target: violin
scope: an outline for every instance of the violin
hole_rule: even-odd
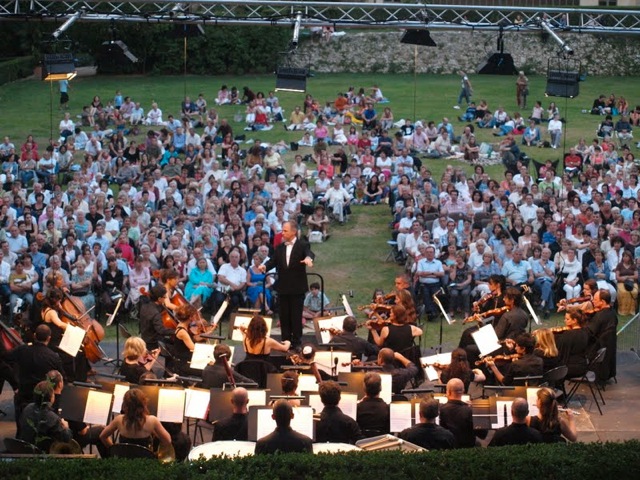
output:
[[[327,328],[320,328],[320,331],[323,332],[328,332],[333,336],[337,336],[342,335],[343,331],[342,330],[331,327]]]
[[[576,297],[569,299],[561,299],[558,303],[558,312],[566,310],[568,306],[592,301],[593,297],[589,295],[586,295],[581,297]]]
[[[496,315],[500,315],[508,311],[509,311],[509,307],[504,306],[506,307],[502,307],[486,311],[481,313],[477,313],[470,316],[466,318],[463,322],[463,324],[468,323],[475,321],[481,322],[485,318]]]
[[[472,310],[477,313],[481,312],[480,311],[480,307],[481,307],[490,300],[498,296],[499,295],[495,292],[490,292],[479,299],[472,304]]]
[[[446,364],[442,364],[438,362],[433,362],[435,363],[427,364],[422,364],[423,369],[424,368],[431,367],[441,370],[443,370],[449,367],[450,366]]]
[[[509,362],[522,358],[522,354],[515,353],[513,354],[508,354],[491,356],[487,356],[475,362],[475,365],[478,366],[486,364],[490,362],[494,362],[498,361]]]
[[[561,326],[557,327],[553,327],[549,329],[552,333],[556,334],[572,330],[572,328],[567,326]]]

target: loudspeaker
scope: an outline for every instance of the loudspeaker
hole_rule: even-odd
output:
[[[513,57],[507,53],[494,53],[482,64],[478,67],[477,72],[479,74],[506,75],[516,75],[518,72],[514,64]]]
[[[307,68],[287,67],[278,67],[276,70],[276,84],[275,91],[306,92],[306,80],[309,74],[309,70]]]
[[[554,70],[549,69],[547,77],[547,83],[545,91],[545,95],[567,98],[573,98],[578,96],[579,92],[579,84],[580,74],[576,71]]]
[[[97,57],[97,65],[100,73],[118,73],[129,72],[131,69],[125,66],[131,63],[136,63],[140,60],[130,51],[125,43],[121,41],[104,41],[100,47]]]

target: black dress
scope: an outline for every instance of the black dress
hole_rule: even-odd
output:
[[[530,427],[539,431],[542,435],[543,443],[564,443],[565,441],[562,436],[560,423],[558,422],[553,430],[547,431],[542,431],[542,422],[537,415],[530,417]]]
[[[395,352],[403,353],[414,345],[412,331],[412,327],[410,324],[400,325],[389,324],[387,327],[389,331],[388,335],[385,340],[383,345],[385,348],[389,348]]]
[[[126,381],[130,383],[136,384],[140,384],[140,378],[143,374],[149,371],[143,366],[137,363],[131,364],[123,362],[120,368],[120,375],[124,376]]]

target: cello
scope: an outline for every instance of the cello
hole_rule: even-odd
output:
[[[60,303],[61,311],[61,319],[67,323],[72,324],[85,330],[86,333],[83,342],[83,350],[87,359],[92,363],[96,363],[105,357],[104,351],[99,345],[100,341],[105,337],[105,331],[101,324],[88,316],[88,312],[81,299],[71,295],[62,288],[63,298]]]
[[[5,351],[8,352],[24,344],[24,342],[19,334],[16,329],[6,326],[4,323],[0,321],[0,340],[4,346]]]

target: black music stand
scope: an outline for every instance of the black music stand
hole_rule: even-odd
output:
[[[116,327],[116,357],[105,362],[104,364],[105,366],[110,364],[114,366],[114,373],[119,369],[123,362],[120,358],[120,332],[121,324],[118,315],[120,308],[124,302],[123,301],[123,296],[124,295],[120,294],[115,308],[113,312],[107,320],[106,325],[108,327],[115,323]],[[122,328],[127,329],[122,324]]]

